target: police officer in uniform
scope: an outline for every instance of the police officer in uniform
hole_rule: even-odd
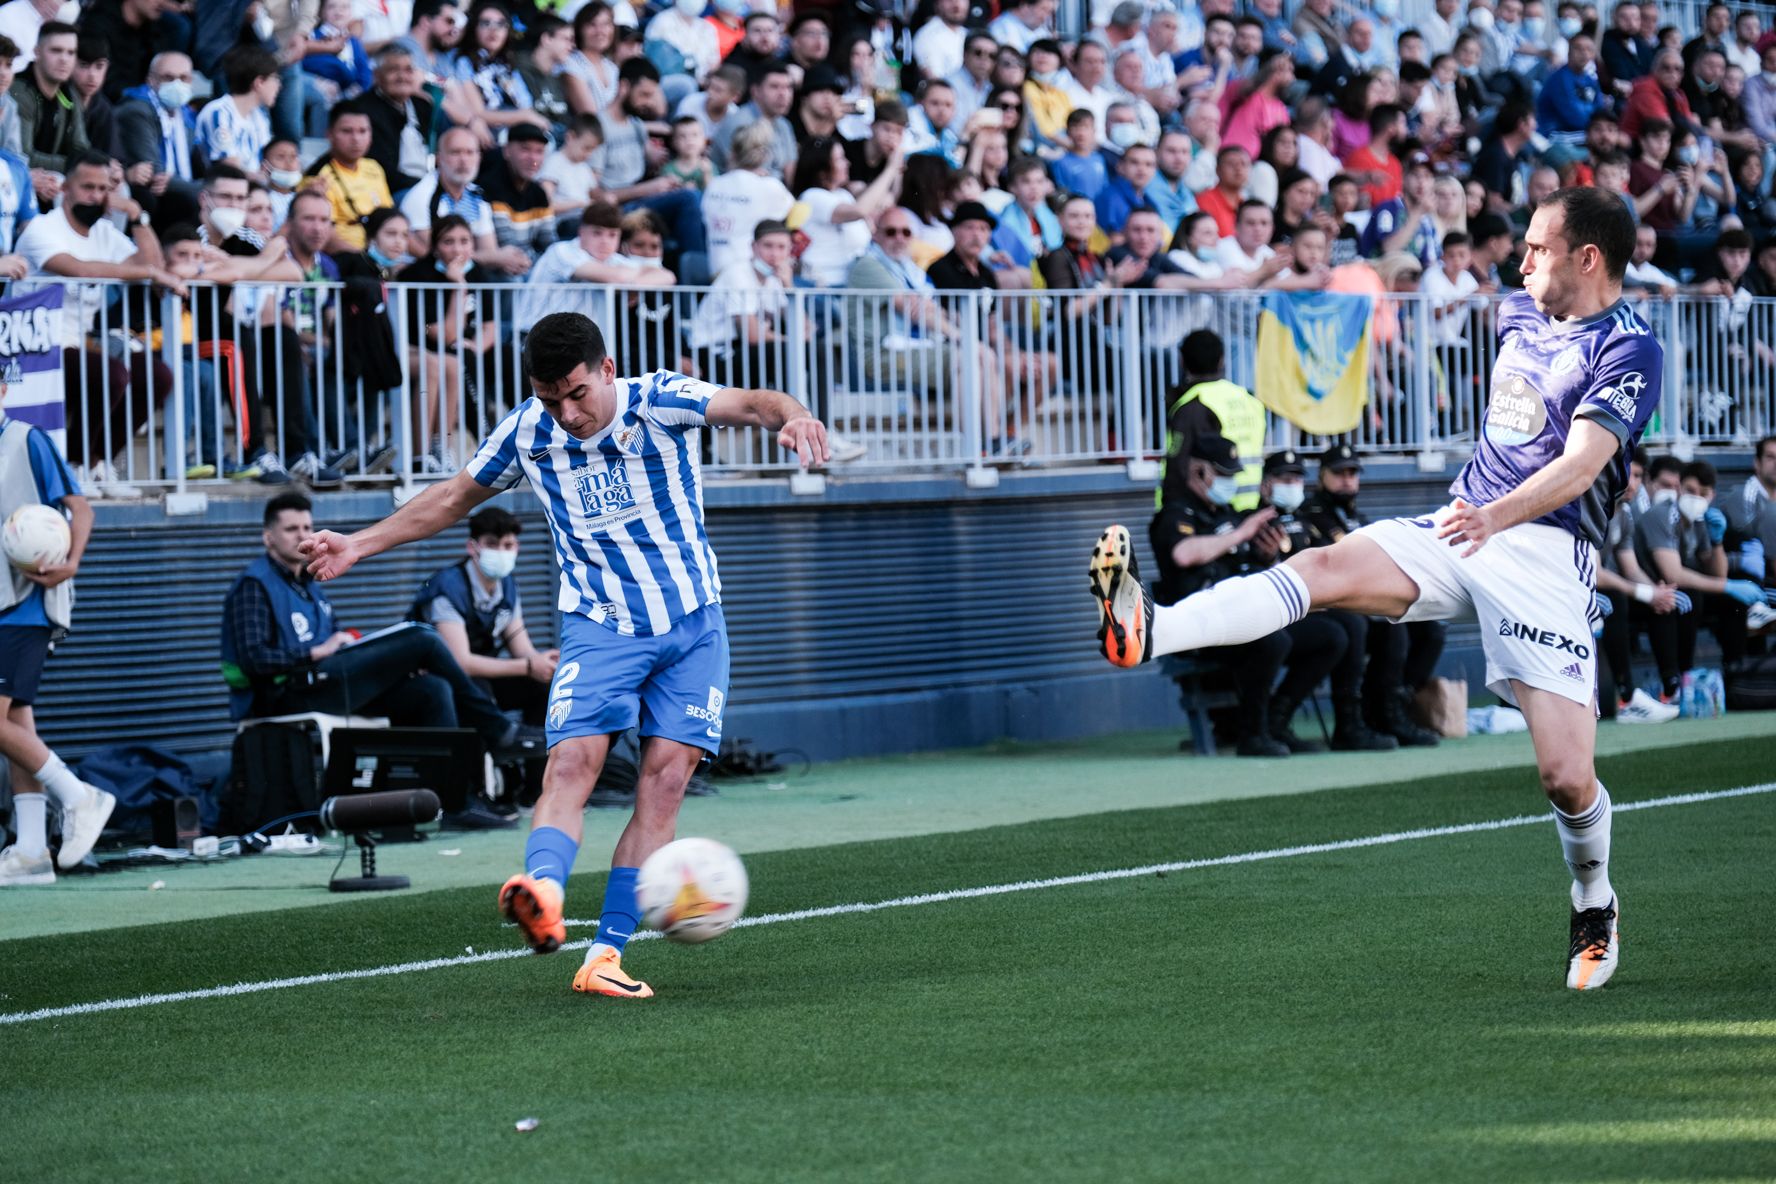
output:
[[[1223,377],[1225,354],[1223,341],[1212,331],[1198,330],[1186,336],[1180,347],[1185,378],[1173,391],[1175,398],[1168,411],[1167,456],[1156,500],[1156,510],[1168,500],[1180,498],[1188,484],[1192,437],[1198,434],[1220,434],[1232,441],[1243,459],[1232,507],[1238,511],[1251,511],[1259,505],[1258,486],[1262,476],[1260,460],[1265,438],[1267,421],[1265,408],[1255,396]]]
[[[1445,635],[1444,622],[1429,621],[1398,624],[1378,618],[1366,618],[1363,646],[1369,656],[1359,703],[1334,702],[1339,714],[1333,748],[1340,750],[1384,750],[1398,746],[1436,746],[1437,734],[1414,723],[1407,712],[1408,691],[1429,679],[1442,652]],[[1356,507],[1362,463],[1348,443],[1327,448],[1320,457],[1319,487],[1305,502],[1300,513],[1307,521],[1315,546],[1329,546],[1369,521]]]
[[[1231,507],[1245,466],[1234,443],[1217,433],[1196,433],[1191,440],[1185,488],[1175,497],[1168,498],[1150,524],[1150,538],[1161,574],[1154,599],[1167,605],[1218,581],[1276,563],[1288,541],[1275,508],[1267,505],[1242,514]],[[1310,617],[1294,626],[1243,645],[1201,650],[1203,659],[1221,664],[1232,677],[1238,699],[1238,755],[1280,757],[1311,748],[1312,742],[1297,740],[1294,746],[1278,737],[1288,730],[1272,725],[1272,689],[1286,662],[1290,669],[1276,698],[1298,705],[1342,656],[1342,647],[1327,649],[1325,630]]]
[[[522,523],[514,514],[497,507],[485,507],[468,519],[467,557],[434,573],[420,586],[406,619],[429,624],[436,629],[465,673],[488,691],[503,710],[519,712],[526,724],[543,725],[549,685],[559,660],[559,650],[538,650],[528,635],[515,574]],[[529,801],[541,790],[542,761],[532,761],[524,767]]]

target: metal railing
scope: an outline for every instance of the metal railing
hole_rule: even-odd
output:
[[[606,286],[255,284],[193,285],[186,299],[133,284],[67,281],[61,333],[68,458],[103,485],[211,489],[248,477],[261,449],[292,465],[308,454],[344,469],[348,482],[415,482],[456,472],[501,417],[529,395],[518,366],[523,334],[542,312],[576,308],[600,323],[621,374],[681,369],[727,385],[784,389],[811,408],[855,453],[851,471],[951,471],[1001,464],[1068,465],[1115,462],[1148,467],[1164,454],[1166,395],[1181,377],[1178,345],[1192,329],[1214,329],[1227,344],[1229,378],[1253,385],[1261,292],[1045,291],[924,293],[827,290],[618,289]],[[1372,454],[1466,453],[1477,439],[1496,350],[1496,298],[1476,296],[1446,307],[1425,294],[1378,296],[1372,320],[1372,395],[1357,428],[1340,438]],[[1664,405],[1647,432],[1652,445],[1741,446],[1776,428],[1776,301],[1739,296],[1648,299],[1639,305],[1665,347]],[[788,473],[797,465],[764,430],[717,429],[705,433],[703,460],[711,476]],[[1326,443],[1273,416],[1270,444],[1317,448]]]

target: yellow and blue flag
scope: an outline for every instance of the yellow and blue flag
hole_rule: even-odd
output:
[[[1369,397],[1369,364],[1372,300],[1368,296],[1318,291],[1264,293],[1259,321],[1254,394],[1270,409],[1310,434],[1339,435],[1357,427]]]

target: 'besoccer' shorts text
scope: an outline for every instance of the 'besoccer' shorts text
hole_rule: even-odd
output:
[[[641,736],[659,736],[714,753],[719,751],[729,676],[729,648],[721,605],[710,604],[684,618],[664,635],[649,637],[626,636],[578,614],[562,614],[561,659],[551,684],[546,721],[548,743],[552,747],[563,739],[621,732],[639,723]]]
[[[1592,595],[1595,584],[1595,552],[1589,543],[1557,527],[1534,523],[1519,525],[1492,537],[1473,555],[1462,558],[1466,545],[1454,546],[1436,536],[1437,525],[1447,515],[1447,508],[1430,517],[1385,519],[1357,532],[1378,544],[1419,587],[1420,597],[1399,621],[1478,619],[1489,690],[1515,704],[1509,685],[1512,679],[1582,704],[1594,702],[1596,647],[1591,625]]]

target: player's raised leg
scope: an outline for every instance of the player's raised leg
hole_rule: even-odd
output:
[[[1609,795],[1595,776],[1594,757],[1596,729],[1594,707],[1513,679],[1511,689],[1527,721],[1534,744],[1541,784],[1551,804],[1566,864],[1572,872],[1570,933],[1566,986],[1580,990],[1602,987],[1613,974],[1619,959],[1619,905],[1609,878],[1612,811]]]
[[[643,745],[634,812],[616,847],[596,939],[574,981],[575,991],[633,998],[652,997],[652,988],[622,971],[620,960],[624,947],[640,925],[640,910],[635,893],[640,864],[675,836],[678,813],[691,777],[706,753],[703,749],[652,735]]]
[[[526,847],[524,872],[512,877],[502,887],[498,900],[501,913],[521,929],[528,944],[538,953],[553,953],[566,939],[563,911],[566,881],[575,860],[583,832],[583,812],[608,754],[611,738],[606,733],[563,738],[551,748]]]
[[[1168,606],[1156,606],[1140,579],[1129,530],[1114,524],[1103,532],[1094,548],[1089,567],[1090,589],[1101,614],[1098,635],[1102,652],[1115,665],[1132,667],[1159,655],[1204,648],[1244,644],[1296,623],[1312,608],[1342,608],[1365,614],[1400,617],[1419,599],[1419,587],[1381,546],[1360,534],[1349,535],[1332,546],[1302,552],[1283,564],[1256,574],[1226,579]]]

